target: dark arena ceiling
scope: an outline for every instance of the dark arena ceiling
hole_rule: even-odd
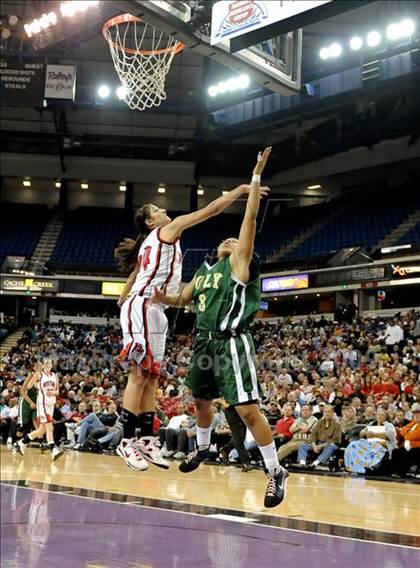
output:
[[[122,12],[122,6],[132,5],[135,14],[136,2],[102,2],[100,17],[77,22],[73,35],[36,51],[23,30],[24,23],[56,6],[58,2],[2,0],[1,5],[2,26],[7,28],[9,15],[18,15],[19,23],[11,28],[11,37],[1,40],[1,56],[40,59],[49,63],[75,63],[77,67],[77,89],[75,102],[71,104],[50,104],[45,108],[1,106],[2,133],[1,148],[3,152],[92,156],[196,162],[197,175],[243,176],[247,174],[257,148],[269,143],[274,146],[269,175],[363,145],[369,148],[383,140],[408,136],[409,143],[417,142],[420,124],[420,109],[418,91],[420,80],[419,66],[402,79],[386,81],[386,85],[373,82],[369,87],[329,98],[327,102],[320,99],[284,112],[274,112],[235,124],[223,124],[224,106],[263,99],[268,92],[257,85],[246,94],[226,101],[209,100],[207,89],[211,83],[229,76],[229,69],[187,48],[174,58],[167,80],[167,100],[158,108],[141,112],[131,110],[118,100],[100,101],[95,93],[102,82],[113,87],[119,85],[108,47],[100,32],[104,21],[111,16]],[[308,26],[303,31],[302,85],[301,96],[303,101],[310,101],[310,84],[318,79],[350,68],[354,63],[343,57],[334,65],[326,66],[319,58],[320,47],[356,33],[365,34],[373,26],[385,28],[392,19],[406,15],[416,19],[420,28],[420,2],[407,1],[368,2],[362,7]]]

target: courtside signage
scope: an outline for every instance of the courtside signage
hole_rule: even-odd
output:
[[[45,92],[44,94],[45,98],[73,100],[75,96],[76,76],[76,67],[73,65],[47,65],[45,84]]]
[[[107,296],[120,296],[125,286],[125,282],[117,282],[113,281],[109,282],[103,281],[102,284],[102,295]]]
[[[403,277],[412,274],[416,273],[420,273],[420,265],[409,266],[405,265],[401,266],[392,264],[391,266],[393,271],[393,273],[392,271],[393,276],[399,276]]]
[[[212,45],[237,37],[243,34],[292,17],[330,2],[332,0],[288,0],[238,0],[234,1],[228,0],[221,0],[213,5],[212,10],[211,41]]]
[[[59,287],[58,280],[45,279],[33,278],[23,278],[10,276],[2,279],[1,285],[4,290],[25,291],[29,291],[33,292],[36,291],[57,292]]]
[[[304,289],[309,287],[309,274],[296,274],[298,275],[267,277],[261,279],[261,289],[263,293],[278,292],[290,290]]]

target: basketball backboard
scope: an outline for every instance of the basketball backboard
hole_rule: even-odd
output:
[[[292,29],[283,34],[267,38],[261,42],[257,41],[248,47],[231,54],[231,40],[222,38],[212,46],[212,13],[214,5],[220,4],[220,2],[190,0],[186,2],[155,0],[137,0],[133,2],[118,2],[120,7],[133,13],[136,6],[135,14],[155,27],[175,36],[178,40],[184,42],[187,48],[215,60],[239,73],[246,73],[257,83],[275,92],[287,95],[291,95],[299,91],[300,87],[301,54],[302,50],[302,31],[298,29]],[[271,2],[234,2],[233,4],[249,4],[253,5],[266,4]]]

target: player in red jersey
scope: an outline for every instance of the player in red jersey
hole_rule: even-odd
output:
[[[185,230],[221,213],[234,201],[249,192],[250,185],[241,185],[197,211],[171,219],[165,210],[153,204],[147,204],[136,211],[134,222],[140,233],[136,240],[126,239],[116,248],[115,255],[120,269],[130,275],[119,301],[121,308],[121,323],[123,334],[123,349],[119,358],[120,363],[129,371],[128,381],[123,398],[123,408],[121,419],[124,429],[124,437],[117,451],[129,467],[139,470],[147,470],[149,461],[162,468],[170,467],[154,444],[153,427],[157,383],[164,354],[167,329],[167,319],[162,305],[149,303],[149,299],[155,287],[169,294],[177,294],[181,282],[182,264],[182,256],[179,240]],[[140,440],[135,440],[135,431],[138,426],[142,432]],[[260,191],[262,196],[267,194],[268,188],[262,187]]]
[[[36,372],[26,387],[30,388],[36,384],[38,391],[36,404],[38,428],[25,436],[17,442],[17,446],[20,453],[24,455],[26,446],[32,440],[46,436],[48,448],[50,449],[52,459],[55,460],[63,454],[62,450],[54,444],[53,431],[53,418],[54,408],[59,389],[59,382],[56,374],[52,372],[52,360],[46,359],[42,365],[41,371]]]

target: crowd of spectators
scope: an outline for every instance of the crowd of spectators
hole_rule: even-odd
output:
[[[258,320],[253,330],[258,359],[263,412],[273,430],[281,462],[303,468],[342,470],[356,474],[405,475],[420,461],[420,318],[418,313],[410,312],[387,319],[380,316],[333,321],[312,317],[297,321],[289,319],[274,323]],[[55,441],[75,450],[113,453],[122,437],[122,430],[118,419],[125,376],[115,360],[121,346],[120,328],[110,326],[91,326],[49,322],[36,325],[25,333],[19,344],[0,360],[1,398],[0,428],[3,441],[13,444],[20,387],[37,362],[50,357],[60,378],[60,391],[54,415]],[[158,389],[158,406],[154,428],[167,458],[181,459],[195,446],[195,423],[193,399],[185,383],[192,354],[192,338],[190,333],[170,335]],[[246,470],[260,459],[256,444],[231,407],[219,400],[215,401],[212,443],[215,459],[224,463],[238,461]]]
[[[15,328],[15,318],[10,316],[5,315],[4,313],[0,313],[0,342],[2,342],[8,334],[12,332]]]

